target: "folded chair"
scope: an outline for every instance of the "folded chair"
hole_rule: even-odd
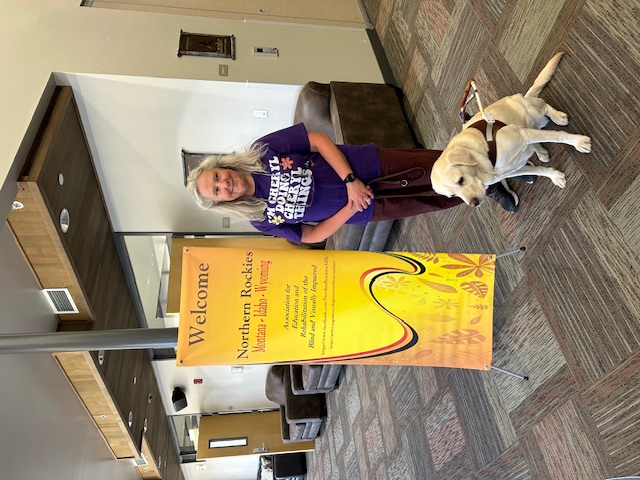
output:
[[[265,392],[268,399],[280,405],[281,431],[283,442],[288,443],[312,440],[316,438],[320,430],[323,421],[326,417],[326,407],[324,394],[294,395],[291,388],[290,365],[276,365],[271,368],[267,376]]]
[[[290,365],[290,374],[292,391],[294,395],[304,395],[318,393],[328,393],[335,389],[339,375],[342,370],[342,365],[326,364],[317,365],[306,364],[302,365]]]

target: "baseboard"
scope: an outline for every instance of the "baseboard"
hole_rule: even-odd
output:
[[[369,27],[366,31],[381,72],[385,83],[398,86],[380,40],[375,29]]]

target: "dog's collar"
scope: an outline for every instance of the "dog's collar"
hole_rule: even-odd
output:
[[[489,158],[493,166],[495,166],[497,157],[497,147],[495,139],[497,131],[507,125],[497,120],[491,123],[490,123],[485,120],[480,120],[469,126],[468,128],[476,128],[484,134],[488,144],[488,152]]]

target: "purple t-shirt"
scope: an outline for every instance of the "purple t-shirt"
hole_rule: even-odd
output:
[[[297,243],[301,241],[301,223],[319,222],[332,216],[347,204],[348,196],[346,187],[342,180],[318,152],[310,152],[310,145],[305,127],[301,123],[264,136],[255,142],[268,145],[268,149],[262,160],[266,168],[266,173],[253,175],[256,187],[254,196],[267,200],[267,207],[264,220],[250,223],[258,230],[268,234],[282,237]],[[380,176],[380,162],[377,148],[373,143],[360,146],[338,145],[356,176],[365,184],[371,180]],[[362,212],[358,212],[346,223],[353,224],[365,224],[370,221],[373,213],[373,207],[369,207]]]

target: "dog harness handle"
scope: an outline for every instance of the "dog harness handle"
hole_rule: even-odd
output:
[[[466,111],[466,107],[471,100],[475,99],[478,105],[479,111],[482,115],[483,120],[490,124],[495,122],[493,115],[483,109],[483,107],[478,89],[474,79],[472,77],[468,82],[460,104],[460,109],[459,116],[464,125],[464,123],[472,118]],[[492,130],[486,130],[486,138],[488,142],[493,140],[492,134]],[[471,93],[472,89],[474,93]]]

